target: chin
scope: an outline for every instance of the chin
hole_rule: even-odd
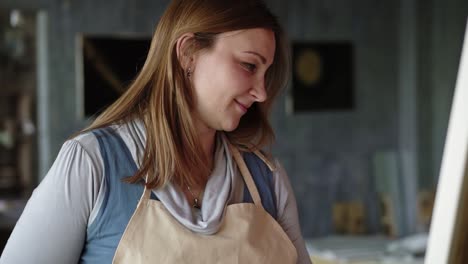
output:
[[[222,130],[226,132],[231,132],[235,130],[235,128],[236,130],[239,124],[239,120],[235,121],[233,121],[228,123],[224,123],[222,126]]]
[[[234,131],[237,127],[238,126],[233,126],[231,127],[226,127],[222,129],[222,130],[226,132],[230,132]]]

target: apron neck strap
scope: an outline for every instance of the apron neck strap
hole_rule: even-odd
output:
[[[249,170],[248,170],[247,166],[238,149],[228,142],[228,145],[231,152],[236,162],[239,169],[253,200],[254,204],[262,206],[261,205],[261,199],[255,184]]]
[[[147,174],[145,178],[144,191],[139,201],[140,204],[143,200],[149,200],[151,195],[151,191],[153,190],[147,188],[146,185],[146,184],[148,181],[148,176]]]
[[[144,192],[141,198],[139,199],[142,200],[149,200],[151,195],[151,191],[153,190],[149,189],[145,186],[144,188]]]

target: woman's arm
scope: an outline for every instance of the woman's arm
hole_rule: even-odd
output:
[[[273,173],[275,191],[277,198],[278,216],[277,220],[296,248],[298,255],[298,264],[310,264],[311,260],[306,248],[301,232],[298,216],[297,206],[293,191],[290,184],[288,176],[284,169],[279,162],[276,162],[276,169]]]
[[[14,229],[0,258],[0,264],[21,263],[78,263],[85,240],[87,227],[88,219],[99,190],[100,182],[98,175],[99,168],[77,140],[68,140],[62,147],[54,163],[44,179],[34,191]]]

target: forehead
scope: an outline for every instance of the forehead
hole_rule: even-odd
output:
[[[268,29],[260,28],[255,28],[253,29],[249,29],[226,32],[219,35],[216,42],[216,48],[223,49],[227,49],[231,50],[235,52],[243,52],[245,51],[256,52],[260,54],[266,58],[267,64],[271,64],[273,60],[275,51],[275,36],[273,31]]]

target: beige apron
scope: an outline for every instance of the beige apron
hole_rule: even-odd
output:
[[[146,188],[131,219],[128,224],[114,255],[113,263],[201,263],[205,264],[214,263],[261,263],[278,264],[297,263],[297,252],[294,246],[280,225],[262,207],[260,196],[246,165],[237,148],[231,147],[231,151],[255,203],[244,203],[228,205],[219,231],[212,235],[204,235],[193,232],[182,225],[169,213],[162,203],[150,199],[151,191]]]

